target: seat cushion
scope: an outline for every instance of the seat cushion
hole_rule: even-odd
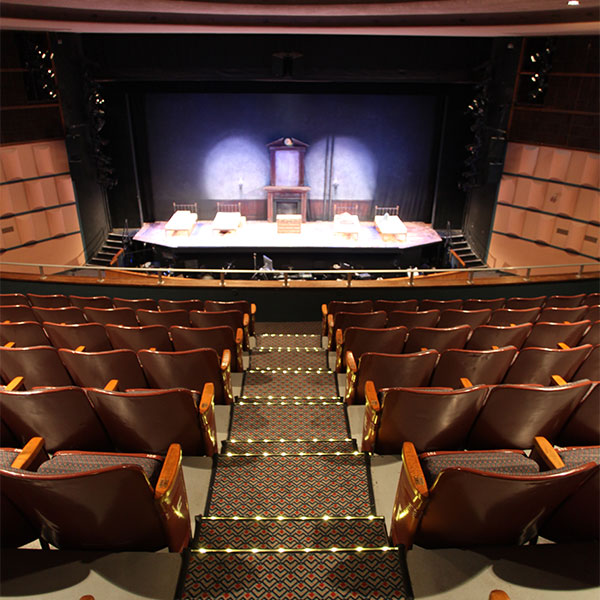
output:
[[[533,475],[539,473],[539,467],[535,461],[531,460],[520,452],[495,451],[491,452],[466,451],[462,452],[427,453],[420,456],[420,462],[427,482],[429,486],[433,485],[439,474],[446,469],[454,467],[462,467],[490,473],[509,475]]]
[[[139,465],[143,470],[154,488],[164,462],[159,457],[153,458],[141,455],[109,453],[65,452],[60,452],[55,454],[53,458],[43,463],[38,470],[39,474],[54,475],[59,475],[79,473],[125,464]]]
[[[588,447],[579,447],[562,449],[557,451],[559,455],[562,459],[566,467],[574,467],[591,462],[598,464],[600,464],[600,446],[592,446]]]
[[[15,450],[3,448],[0,451],[0,467],[5,468],[10,467],[13,461],[19,456],[19,452]]]

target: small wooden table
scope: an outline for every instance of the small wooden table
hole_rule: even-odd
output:
[[[276,213],[274,204],[278,201],[287,202],[295,200],[300,203],[300,214],[302,218],[302,222],[306,222],[307,206],[307,196],[310,186],[273,186],[271,185],[264,188],[267,192],[267,218],[269,222],[273,222]]]

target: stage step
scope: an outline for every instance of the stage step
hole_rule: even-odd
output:
[[[222,453],[230,455],[266,455],[277,454],[281,455],[292,454],[305,454],[342,453],[353,452],[357,450],[356,442],[352,439],[347,438],[338,440],[333,439],[323,440],[287,440],[283,438],[279,440],[267,440],[247,442],[242,440],[238,441],[225,440],[222,444]]]
[[[364,600],[408,600],[413,597],[404,549],[386,547],[379,549],[364,549],[323,551],[301,550],[277,550],[263,551],[256,549],[239,552],[214,552],[188,551],[184,558],[185,574],[182,579],[179,600],[205,599],[224,600],[298,598],[334,598],[341,600],[360,598]]]

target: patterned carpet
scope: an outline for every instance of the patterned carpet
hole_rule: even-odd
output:
[[[222,453],[215,458],[206,513],[197,518],[194,540],[184,557],[177,598],[183,599],[240,600],[318,599],[411,600],[412,592],[403,548],[390,548],[384,519],[376,516],[368,456],[357,451],[355,441],[351,439],[346,409],[338,395],[335,374],[327,368],[327,352],[321,348],[320,322],[303,323],[256,323],[256,347],[250,351],[250,368],[244,375],[242,392],[232,409],[228,440],[222,441]]]
[[[337,439],[345,439],[351,436],[344,411],[337,405],[295,405],[291,404],[266,406],[262,405],[243,404],[234,406],[232,410],[231,424],[229,438],[236,440],[246,440],[251,439],[260,440],[287,439],[285,440],[310,439],[326,440],[330,438]]]

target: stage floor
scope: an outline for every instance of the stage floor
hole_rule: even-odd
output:
[[[343,235],[334,233],[333,222],[316,221],[303,223],[300,234],[277,234],[277,224],[264,221],[249,221],[237,231],[222,234],[212,229],[212,222],[198,222],[190,235],[166,235],[165,222],[145,223],[135,236],[134,240],[174,249],[222,249],[229,248],[238,250],[259,248],[288,249],[299,249],[303,248],[311,250],[322,249],[399,250],[441,242],[441,238],[431,225],[421,222],[405,222],[407,229],[406,240],[386,242],[376,230],[373,222],[362,222],[356,239],[349,239]]]

